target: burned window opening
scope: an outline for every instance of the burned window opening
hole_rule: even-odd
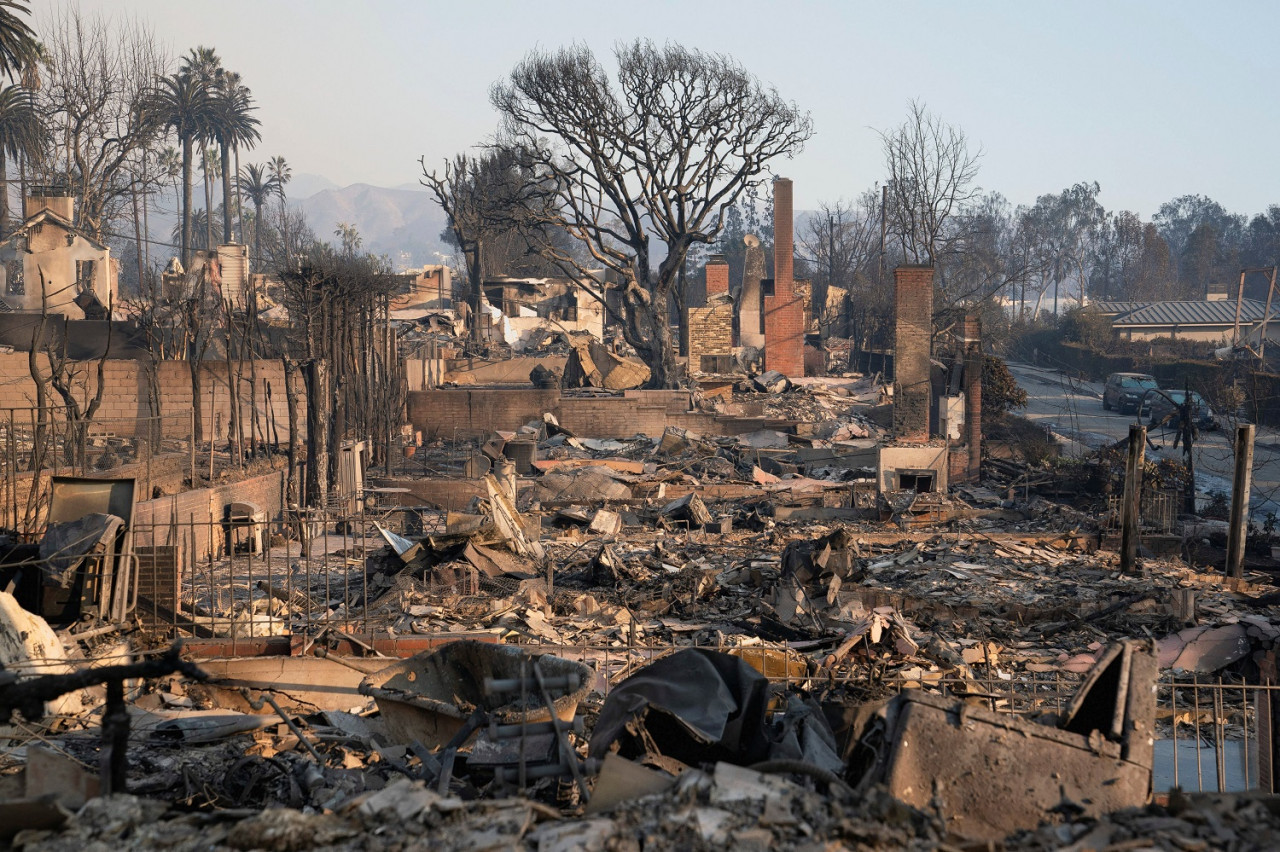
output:
[[[931,493],[935,491],[935,472],[927,469],[906,469],[898,471],[898,490],[914,491],[918,493]]]
[[[9,261],[6,265],[6,292],[11,295],[25,295],[24,263],[20,260]]]

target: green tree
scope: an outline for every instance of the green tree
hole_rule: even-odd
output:
[[[207,87],[190,69],[185,68],[176,73],[160,78],[155,91],[153,103],[165,126],[175,132],[181,144],[181,179],[182,189],[181,222],[182,231],[180,245],[183,266],[189,268],[191,261],[192,229],[192,178],[194,146],[197,142],[203,143],[211,134],[214,116]]]
[[[1036,222],[1038,266],[1047,284],[1053,284],[1054,314],[1061,312],[1060,288],[1073,280],[1078,285],[1080,302],[1084,301],[1084,289],[1090,277],[1099,232],[1105,221],[1105,211],[1096,199],[1101,189],[1097,182],[1081,182],[1065,189],[1060,194],[1040,196],[1027,216]]]
[[[270,200],[278,194],[279,187],[275,177],[270,174],[267,167],[259,164],[248,164],[242,169],[238,182],[240,192],[249,198],[254,207],[254,253],[252,266],[259,267],[263,264],[261,237],[265,222],[263,212]]]
[[[341,243],[341,251],[344,256],[353,257],[358,253],[362,245],[363,241],[356,226],[346,222],[340,222],[335,229],[334,236],[339,238]]]
[[[282,253],[281,258],[284,266],[288,267],[290,252],[286,188],[292,177],[292,171],[285,158],[281,155],[275,155],[268,161],[268,170],[272,179],[275,183],[276,193],[280,203],[280,231]]]
[[[0,73],[12,80],[16,80],[25,68],[32,64],[33,60],[39,53],[39,45],[34,32],[18,15],[30,15],[28,4],[19,0],[0,0]]]
[[[8,204],[9,191],[7,165],[9,157],[15,160],[21,157],[29,159],[39,155],[46,144],[48,136],[44,120],[36,106],[31,92],[19,86],[11,86],[0,89],[0,235],[7,234],[9,213]]]
[[[223,198],[223,226],[224,240],[234,241],[235,237],[232,228],[232,182],[231,154],[242,147],[251,148],[261,137],[259,129],[260,121],[251,114],[255,109],[249,89],[240,83],[240,76],[233,72],[223,72],[213,89],[212,106],[214,113],[213,134],[220,148]]]

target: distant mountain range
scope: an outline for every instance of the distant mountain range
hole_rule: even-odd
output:
[[[440,234],[447,224],[445,216],[431,193],[422,186],[412,190],[411,185],[394,188],[378,187],[366,184],[355,184],[342,188],[330,186],[305,197],[292,197],[290,201],[304,212],[309,223],[320,238],[333,241],[338,222],[355,225],[363,240],[363,250],[389,257],[395,267],[410,267],[442,262],[436,253],[449,254],[454,250],[441,241]]]
[[[452,255],[455,250],[441,240],[441,233],[447,226],[446,218],[430,191],[414,182],[392,187],[381,187],[360,183],[342,187],[320,175],[301,173],[294,175],[287,187],[289,203],[303,211],[310,225],[320,239],[336,243],[335,231],[340,222],[354,225],[362,237],[364,251],[389,257],[394,268],[403,269],[442,262],[440,255]],[[151,231],[162,241],[166,240],[177,217],[168,212],[155,212],[151,218]],[[800,233],[812,211],[797,210],[796,232]],[[196,207],[202,206],[201,192],[196,192]]]
[[[287,187],[289,204],[302,210],[318,238],[336,244],[335,229],[343,222],[355,225],[363,240],[362,250],[388,256],[396,269],[441,263],[440,254],[451,254],[454,250],[439,239],[447,223],[442,210],[426,188],[411,183],[390,189],[360,183],[341,188],[323,176],[296,173]],[[175,200],[171,191],[165,195],[151,212],[149,225],[159,253],[172,253],[176,247],[167,245],[178,218],[173,209]],[[131,227],[123,230],[117,240],[123,245],[132,241]],[[197,184],[194,201],[196,208],[203,208],[203,192]],[[220,202],[221,186],[215,188],[215,204]]]

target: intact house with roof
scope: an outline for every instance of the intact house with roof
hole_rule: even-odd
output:
[[[1236,343],[1237,313],[1237,300],[1220,298],[1202,301],[1118,302],[1099,301],[1089,307],[1110,319],[1114,334],[1121,340],[1144,341],[1166,339],[1203,342],[1223,345]],[[1265,335],[1268,342],[1280,341],[1280,304],[1273,304],[1268,319],[1264,301],[1242,298],[1239,302],[1239,343],[1256,343]]]
[[[106,319],[107,307],[113,303],[118,288],[118,262],[111,257],[110,250],[74,225],[74,199],[63,195],[37,192],[25,200],[25,220],[0,245],[0,312],[14,312],[62,314],[68,319]]]

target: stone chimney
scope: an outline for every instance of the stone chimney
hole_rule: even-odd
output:
[[[74,198],[55,188],[35,186],[31,188],[30,195],[25,199],[24,212],[24,218],[30,218],[45,209],[49,210],[69,222],[74,222]]]
[[[907,442],[928,442],[932,391],[930,369],[932,326],[933,270],[932,266],[903,266],[895,268],[895,335],[893,433],[896,440]]]
[[[723,254],[713,254],[709,259],[705,268],[705,287],[708,300],[715,295],[729,293],[729,267]]]

